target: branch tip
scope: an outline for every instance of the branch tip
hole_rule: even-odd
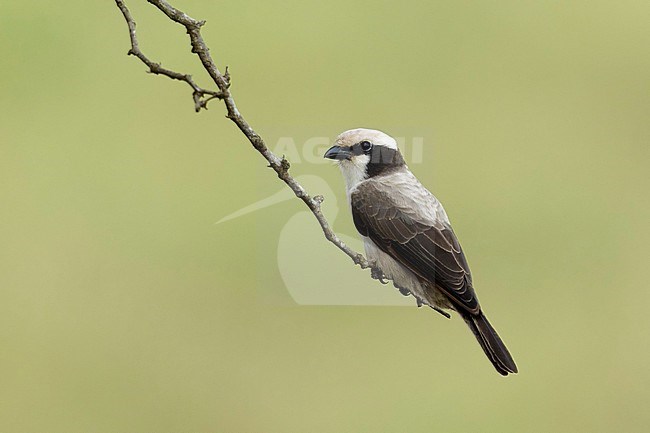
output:
[[[226,65],[224,74],[224,78],[227,88],[230,88],[231,84],[231,77],[229,67],[230,66]]]
[[[211,56],[210,51],[201,34],[201,27],[206,24],[206,20],[196,20],[174,7],[165,0],[147,0],[171,20],[183,26],[189,36],[191,44],[191,52],[198,56],[204,68],[216,86],[217,90],[203,89],[196,84],[190,74],[184,74],[164,68],[158,63],[151,61],[139,48],[135,21],[123,0],[114,0],[120,10],[128,26],[131,46],[127,55],[136,57],[149,68],[149,73],[166,76],[171,79],[184,82],[192,88],[192,96],[196,112],[207,108],[208,102],[214,99],[223,100],[227,113],[225,117],[231,120],[247,138],[250,143],[265,159],[278,176],[310,210],[322,228],[325,238],[352,259],[354,263],[364,269],[372,267],[363,255],[354,251],[338,238],[321,212],[320,205],[324,200],[323,195],[317,195],[312,198],[300,184],[289,174],[290,164],[284,155],[280,159],[267,147],[263,139],[257,134],[240,113],[230,92],[231,78],[229,67],[225,67],[224,73],[220,72]]]

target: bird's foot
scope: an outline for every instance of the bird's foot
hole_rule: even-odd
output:
[[[372,267],[371,265],[371,277],[379,281],[383,284],[388,284],[388,280],[387,282],[386,277],[384,274],[380,269],[373,265]]]

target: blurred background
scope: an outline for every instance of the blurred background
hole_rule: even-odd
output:
[[[194,18],[208,20],[203,34],[220,66],[231,65],[234,96],[247,119],[273,147],[284,137],[295,138],[293,174],[308,179],[311,193],[326,195],[325,208],[339,234],[356,237],[337,168],[304,156],[302,146],[309,137],[335,137],[340,131],[362,126],[423,140],[422,160],[410,164],[413,172],[443,201],[468,256],[482,304],[517,360],[521,374],[502,379],[493,369],[463,322],[410,306],[301,305],[289,294],[283,269],[289,269],[292,289],[315,294],[373,289],[402,303],[394,288],[374,282],[321,237],[319,225],[303,217],[304,204],[293,198],[216,225],[223,217],[283,190],[280,182],[227,119],[219,102],[197,116],[187,85],[145,73],[146,67],[126,53],[129,47],[127,27],[113,1],[40,2],[4,0],[0,13],[0,432],[476,432],[646,432],[650,425],[649,260],[650,3],[642,1],[503,1],[389,2],[173,1]],[[208,85],[183,30],[142,0],[130,0],[144,53],[168,67],[193,74],[201,84]]]

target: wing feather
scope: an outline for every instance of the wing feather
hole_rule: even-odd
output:
[[[399,191],[376,182],[365,182],[351,194],[350,199],[354,223],[360,233],[370,238],[379,248],[416,274],[444,292],[455,305],[475,315],[480,309],[477,297],[473,288],[470,270],[460,245],[449,223],[441,218],[434,218],[429,215],[421,215],[405,200],[397,200]],[[433,196],[429,196],[431,200],[436,200]]]

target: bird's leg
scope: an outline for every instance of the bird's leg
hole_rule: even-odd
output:
[[[382,270],[377,267],[375,261],[370,264],[371,273],[371,277],[379,281],[383,284],[388,284],[386,277],[382,271]]]

